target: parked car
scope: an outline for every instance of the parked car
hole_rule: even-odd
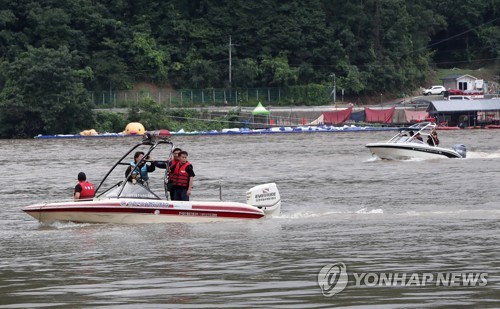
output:
[[[423,91],[423,95],[443,95],[446,90],[447,89],[443,86],[436,85],[431,87],[427,89],[424,89]]]

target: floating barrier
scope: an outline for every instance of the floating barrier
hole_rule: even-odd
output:
[[[255,134],[293,133],[304,133],[327,132],[348,132],[371,131],[381,131],[398,130],[398,127],[368,127],[351,125],[349,126],[345,125],[341,127],[325,125],[320,126],[310,126],[288,127],[274,127],[262,129],[236,128],[230,128],[219,131],[215,130],[205,131],[197,131],[187,132],[182,129],[176,132],[171,132],[172,135],[227,135],[238,134],[242,135]],[[37,139],[60,138],[92,138],[115,137],[134,137],[140,135],[132,135],[120,133],[104,133],[101,134],[86,136],[78,134],[39,135],[34,137]]]

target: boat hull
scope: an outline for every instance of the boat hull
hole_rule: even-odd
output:
[[[259,219],[265,216],[264,211],[256,207],[247,204],[230,202],[193,202],[150,200],[115,200],[109,201],[74,202],[62,203],[38,204],[25,207],[23,211],[39,221],[44,223],[63,222],[90,223],[110,223],[125,224],[148,223],[191,222],[206,222],[249,219]]]
[[[440,147],[431,146],[426,144],[414,143],[370,143],[365,146],[370,150],[372,154],[382,159],[393,160],[423,159],[448,158],[463,158],[460,154],[453,150]]]

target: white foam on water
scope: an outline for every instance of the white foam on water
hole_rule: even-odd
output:
[[[286,214],[282,214],[278,216],[273,216],[273,218],[293,219],[314,218],[341,214],[345,214],[347,212],[337,211],[316,212],[308,211],[303,211],[305,212],[301,212]]]
[[[470,159],[485,158],[489,159],[494,158],[500,158],[500,151],[491,153],[483,152],[472,152],[468,151],[466,155],[466,159]]]
[[[87,226],[94,225],[90,223],[82,223],[68,222],[64,222],[56,221],[49,224],[47,224],[45,225],[56,229],[68,229],[79,228]]]
[[[384,211],[381,209],[373,209],[363,208],[356,211],[342,211],[338,210],[320,211],[304,211],[286,214],[282,214],[278,216],[273,216],[273,218],[295,219],[314,218],[343,215],[349,215],[358,214],[365,215],[380,214],[384,214]]]
[[[355,212],[357,214],[382,214],[385,212],[381,209],[371,209],[363,208]]]
[[[380,161],[381,159],[375,156],[370,157],[369,159],[362,161],[365,162],[373,162]]]
[[[419,217],[455,217],[461,217],[471,219],[489,219],[500,218],[500,209],[496,210],[486,209],[459,209],[455,210],[447,210],[425,211],[417,211],[413,210],[398,214],[398,216]]]

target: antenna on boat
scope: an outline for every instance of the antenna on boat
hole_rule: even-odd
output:
[[[219,180],[219,198],[222,202],[222,180]]]

